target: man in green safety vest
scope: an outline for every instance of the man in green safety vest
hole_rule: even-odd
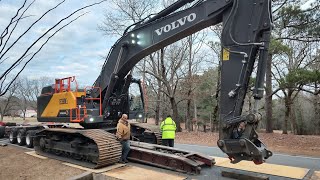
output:
[[[162,143],[165,147],[166,146],[174,147],[174,140],[175,136],[176,126],[175,122],[172,120],[171,115],[168,115],[166,119],[162,121],[160,127],[162,134]]]

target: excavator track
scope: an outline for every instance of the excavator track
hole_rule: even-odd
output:
[[[42,155],[59,160],[68,162],[90,168],[98,168],[113,164],[119,161],[121,154],[121,145],[116,139],[114,135],[103,130],[99,129],[82,130],[80,129],[71,129],[54,128],[43,130],[37,133],[34,142],[36,153]]]
[[[131,124],[130,122],[131,128],[131,135],[137,138],[137,139],[132,139],[135,141],[138,139],[139,139],[139,141],[148,143],[161,145],[162,143],[162,135],[158,126],[152,124],[144,123],[132,122]],[[143,133],[143,138],[142,140],[138,137],[142,135]]]

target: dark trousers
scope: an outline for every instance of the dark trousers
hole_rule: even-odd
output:
[[[120,142],[122,146],[122,150],[121,161],[126,161],[127,159],[128,154],[130,150],[130,144],[129,140],[123,140]]]
[[[162,145],[172,147],[174,147],[174,139],[162,139]]]

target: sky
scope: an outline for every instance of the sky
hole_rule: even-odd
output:
[[[77,80],[82,84],[91,86],[98,76],[105,59],[102,56],[106,56],[110,48],[118,37],[105,36],[98,28],[98,24],[102,24],[104,11],[111,6],[105,2],[89,8],[76,14],[73,18],[85,12],[90,12],[77,20],[55,35],[34,58],[27,66],[21,75],[33,79],[41,77],[60,78],[76,75]],[[16,59],[21,56],[29,45],[62,18],[68,15],[75,10],[79,8],[99,0],[88,0],[84,1],[74,0],[68,0],[59,7],[48,14],[21,39],[5,57],[10,58],[0,65],[0,71],[1,73]],[[29,27],[29,25],[42,15],[45,11],[53,7],[63,0],[36,0],[29,10],[24,14],[33,16],[23,19],[16,29],[12,36],[12,40],[16,38]],[[23,4],[23,0],[0,0],[0,34],[14,15],[19,7]],[[41,42],[29,51],[34,53],[37,48],[41,46]],[[28,0],[29,5],[33,0]],[[8,44],[13,43],[9,41]]]
[[[59,78],[70,76],[76,76],[79,83],[85,85],[92,85],[100,73],[102,65],[106,59],[102,57],[107,55],[110,48],[118,37],[105,36],[98,28],[98,24],[102,24],[104,11],[108,11],[112,9],[112,5],[108,1],[99,5],[93,6],[75,15],[79,15],[84,12],[90,12],[77,20],[61,31],[45,45],[42,51],[33,58],[21,75],[33,79],[42,77]],[[79,8],[94,2],[98,2],[100,0],[87,0],[83,1],[75,0],[67,0],[61,6],[48,14],[21,39],[5,57],[10,58],[0,65],[1,74],[11,63],[21,55],[30,44],[44,32],[62,18]],[[27,27],[39,17],[47,10],[53,7],[63,0],[36,0],[26,15],[33,15],[25,19],[18,25],[16,30],[12,36],[14,40],[20,34],[25,31]],[[0,0],[0,34],[14,15],[16,11],[22,4],[24,0]],[[34,52],[41,45],[40,41],[30,52]],[[303,6],[309,6],[310,3],[316,0],[306,0],[307,3]],[[28,5],[33,0],[28,0]]]

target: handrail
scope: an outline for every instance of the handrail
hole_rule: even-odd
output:
[[[84,122],[84,118],[87,117],[87,112],[86,101],[82,104],[84,105],[76,105],[78,106],[75,108],[71,108],[70,111],[70,122],[78,123],[83,122]],[[101,92],[101,88],[99,87],[88,86],[84,88],[84,91],[87,92],[87,89],[99,89],[100,95],[100,97],[98,98],[85,97],[85,100],[99,100],[99,115],[102,116],[102,107]],[[73,109],[75,109],[76,115],[75,114],[75,119],[73,119],[73,113],[72,115]],[[83,117],[81,117],[81,109],[83,109]],[[76,102],[75,103],[77,104],[77,100],[75,99]]]
[[[59,79],[55,79],[55,93],[68,92],[72,91],[71,90],[71,83],[74,82],[75,82],[76,88],[74,92],[78,92],[78,84],[76,80],[75,76],[72,76],[68,77]],[[67,80],[67,86],[65,90],[64,81]]]

